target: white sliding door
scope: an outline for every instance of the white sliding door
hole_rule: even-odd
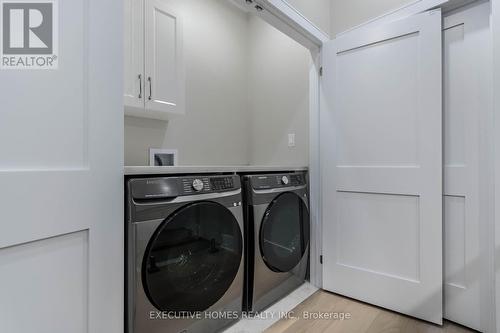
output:
[[[58,47],[58,69],[0,69],[0,204],[2,216],[0,220],[0,333],[123,333],[123,80],[123,32],[122,28],[123,2],[114,0],[54,0],[56,1],[9,2],[13,6],[20,6],[12,11],[1,2],[4,18],[24,11],[24,17],[34,17],[35,24],[43,24],[44,30],[21,28],[32,23],[20,19],[12,36],[21,36],[25,31],[25,49],[40,36],[45,42],[37,41],[37,45]],[[50,39],[50,31],[58,32]]]
[[[490,96],[491,57],[489,20],[490,5],[487,1],[451,12],[444,19],[443,33],[444,49],[444,189],[444,232],[445,314],[446,318],[477,330],[481,330],[481,308],[480,287],[482,270],[480,256],[480,223],[486,223],[486,219],[481,219],[480,184],[480,173],[486,170],[480,163],[481,138],[481,119],[488,113]]]
[[[436,323],[442,323],[442,68],[441,11],[431,11],[367,30],[359,29],[342,35],[325,46],[323,57],[324,72],[322,91],[324,104],[321,113],[321,149],[323,245],[323,285],[325,289],[429,321]]]

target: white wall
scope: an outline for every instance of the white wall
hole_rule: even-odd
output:
[[[331,29],[330,31],[332,36],[363,23],[371,19],[401,7],[415,1],[413,0],[343,0],[331,0]]]
[[[149,148],[164,148],[179,149],[179,164],[185,165],[230,164],[248,164],[247,93],[248,16],[227,1],[213,0],[165,0],[184,17],[184,44],[186,64],[186,115],[167,122],[126,117],[125,122],[125,165],[149,165]]]
[[[309,157],[309,70],[310,56],[309,51],[257,17],[250,17],[250,28],[249,97],[250,131],[250,163],[258,165],[272,164],[297,165],[308,165]],[[296,133],[296,147],[288,148],[288,133]]]
[[[180,165],[243,165],[250,164],[273,165],[308,165],[308,86],[309,54],[307,50],[274,28],[258,18],[244,13],[226,0],[166,0],[184,15],[184,35],[186,63],[186,114],[168,122],[125,117],[125,165],[149,165],[149,148],[178,149]],[[296,134],[297,147],[288,149],[287,134],[292,132]]]
[[[307,18],[325,33],[330,34],[331,25],[330,10],[332,0],[286,0],[291,5]]]

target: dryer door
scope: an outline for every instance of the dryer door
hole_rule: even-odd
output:
[[[260,248],[264,262],[272,270],[276,272],[288,272],[297,266],[305,254],[309,244],[309,213],[307,207],[302,199],[297,194],[290,192],[285,192],[274,199],[269,206],[262,220],[259,236]]]
[[[226,292],[230,287],[238,272],[242,257],[242,233],[236,217],[225,207],[215,202],[199,202],[182,207],[174,213],[160,225],[147,246],[142,265],[142,281],[145,292],[152,304],[161,311],[188,312],[204,311],[217,302]]]

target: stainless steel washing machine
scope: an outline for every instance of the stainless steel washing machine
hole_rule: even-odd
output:
[[[244,264],[243,257],[244,240],[241,185],[239,175],[201,175],[152,178],[134,178],[127,180],[126,247],[126,326],[129,333],[205,333],[216,332],[238,319],[242,308]]]
[[[304,283],[308,273],[310,229],[307,176],[305,172],[247,175],[243,176],[245,204],[245,230],[246,234],[245,261],[245,289],[244,310],[250,312],[259,312],[279,300]]]

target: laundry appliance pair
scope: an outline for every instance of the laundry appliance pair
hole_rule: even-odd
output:
[[[243,312],[258,312],[280,299],[304,282],[308,270],[309,226],[307,174],[303,172],[241,175],[234,173],[183,175],[166,175],[150,177],[131,177],[126,180],[126,273],[126,329],[128,333],[202,333],[218,332],[241,318]]]

